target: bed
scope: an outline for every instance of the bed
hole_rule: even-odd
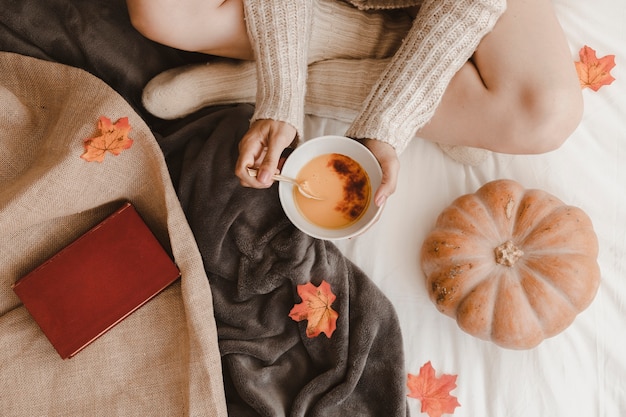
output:
[[[299,233],[282,214],[275,187],[267,191],[241,189],[231,171],[237,139],[244,132],[253,107],[246,104],[205,108],[183,119],[168,122],[152,116],[141,107],[141,87],[162,70],[201,61],[207,57],[166,48],[142,38],[130,25],[123,1],[1,1],[0,38],[2,91],[0,193],[0,298],[0,411],[5,416],[56,415],[236,415],[422,415],[423,401],[407,396],[407,378],[430,363],[437,377],[453,376],[447,392],[459,402],[448,414],[459,416],[579,416],[616,417],[626,415],[626,261],[626,96],[623,81],[626,76],[626,9],[621,0],[553,0],[570,45],[573,64],[586,45],[600,57],[614,55],[613,83],[583,91],[585,107],[582,123],[559,150],[538,156],[491,155],[478,166],[461,165],[445,155],[437,145],[416,138],[401,156],[400,182],[378,222],[364,234],[346,241],[320,242]],[[599,239],[600,287],[592,303],[565,331],[528,350],[505,349],[461,331],[454,320],[440,313],[429,299],[419,261],[420,248],[440,212],[457,197],[472,192],[491,180],[510,178],[529,188],[539,188],[587,212]],[[122,199],[131,199],[183,272],[180,280],[70,360],[61,360],[10,288],[16,280],[111,212]],[[334,336],[306,337],[305,326],[286,317],[298,300],[297,286],[323,278],[332,284],[339,321]],[[82,145],[71,140],[91,136],[101,114],[116,119],[128,115],[135,135],[133,148],[100,164],[81,161]],[[308,115],[305,138],[344,133],[348,124],[331,118]]]

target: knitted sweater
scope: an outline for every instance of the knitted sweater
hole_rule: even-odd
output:
[[[414,5],[420,6],[416,17],[404,41],[392,58],[374,86],[361,111],[346,133],[348,137],[377,139],[393,146],[398,153],[402,152],[418,130],[431,119],[452,77],[471,56],[481,40],[492,28],[505,9],[507,0],[347,0],[360,9],[379,9],[403,7]],[[312,0],[243,0],[247,26],[256,60],[258,81],[256,108],[253,119],[271,119],[285,121],[294,126],[302,138],[307,68],[307,53],[310,40],[314,5]]]

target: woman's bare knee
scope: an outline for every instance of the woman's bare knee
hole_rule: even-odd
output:
[[[574,88],[561,86],[554,88],[546,88],[542,90],[533,89],[519,95],[519,100],[505,119],[509,119],[507,124],[508,132],[507,152],[517,154],[536,154],[552,151],[560,147],[571,135],[579,124],[582,117],[583,106],[582,95],[579,87]]]
[[[582,118],[583,108],[583,103],[581,91],[578,84],[575,90],[571,89],[551,92],[551,95],[544,102],[542,106],[543,110],[543,116],[540,120],[543,126],[537,136],[543,139],[542,143],[537,145],[538,152],[545,152],[557,149],[568,139],[578,126]]]
[[[244,19],[242,0],[127,0],[128,9],[131,23],[142,35],[156,42],[172,47],[188,51],[198,52],[235,58],[250,59],[252,54]]]

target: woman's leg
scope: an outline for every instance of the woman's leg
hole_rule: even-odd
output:
[[[127,0],[127,5],[132,24],[138,31],[151,40],[179,49],[238,59],[249,59],[253,57],[244,19],[242,0]]]
[[[550,0],[509,0],[507,10],[496,24],[493,31],[481,41],[472,59],[453,78],[432,120],[418,132],[419,136],[439,143],[479,147],[506,153],[542,153],[558,148],[569,136],[579,123],[582,113],[582,95],[567,42],[553,10]]]

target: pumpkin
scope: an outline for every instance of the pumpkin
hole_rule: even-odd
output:
[[[596,294],[600,279],[600,271],[597,263],[598,241],[590,219],[581,209],[568,205],[545,191],[525,188],[513,180],[495,180],[484,185],[474,193],[461,196],[441,212],[432,231],[428,234],[421,248],[421,266],[425,274],[429,296],[440,312],[455,319],[459,327],[469,334],[510,349],[528,349],[561,332],[572,323],[577,314],[589,306]]]

